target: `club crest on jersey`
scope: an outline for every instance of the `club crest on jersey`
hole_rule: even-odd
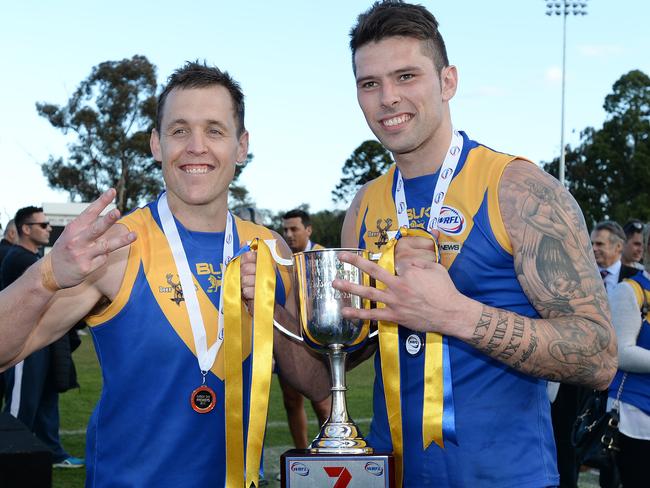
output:
[[[464,215],[458,210],[452,207],[444,206],[441,209],[438,223],[438,227],[440,231],[448,235],[459,235],[466,229],[466,221]]]
[[[387,244],[392,237],[389,231],[392,225],[393,221],[391,218],[382,219],[380,217],[376,222],[377,232],[372,231],[368,231],[367,236],[370,238],[377,238],[379,239],[373,243],[379,248]],[[396,232],[392,232],[393,236]]]

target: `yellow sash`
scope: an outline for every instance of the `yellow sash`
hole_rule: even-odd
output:
[[[400,381],[399,345],[398,326],[395,322],[379,321],[379,342],[381,358],[381,366],[387,412],[396,464],[396,485],[401,487],[403,472],[403,448]],[[442,431],[443,409],[443,359],[442,336],[437,333],[426,333],[424,384],[423,415],[423,446],[425,450],[432,441],[444,448]],[[398,239],[392,239],[387,245],[379,260],[379,265],[391,274],[395,274],[395,249]],[[429,234],[421,229],[408,229],[404,227],[400,231],[401,236],[416,236],[430,238],[434,243],[436,252],[439,256],[436,240]],[[384,283],[377,281],[377,289],[386,289]],[[376,307],[384,308],[385,304],[378,302]]]
[[[276,275],[270,250],[262,239],[254,239],[250,246],[252,250],[257,250],[257,270],[255,287],[252,362],[252,374],[247,438],[246,461],[244,465],[243,384],[242,361],[242,322],[243,304],[241,294],[241,281],[240,256],[233,259],[226,268],[223,287],[224,302],[225,395],[226,445],[226,486],[233,487],[259,486],[259,468],[266,424],[272,365],[273,331],[273,319],[275,296]]]

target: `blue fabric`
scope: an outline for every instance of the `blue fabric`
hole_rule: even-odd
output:
[[[627,374],[621,395],[621,401],[634,406],[640,409],[650,416],[650,374],[646,373],[635,373],[627,372]],[[643,319],[636,345],[646,350],[650,350],[650,324],[646,315]],[[626,372],[619,370],[609,388],[609,396],[615,399],[623,376]],[[642,271],[630,278],[639,284],[645,293],[650,293],[650,281],[644,275]]]

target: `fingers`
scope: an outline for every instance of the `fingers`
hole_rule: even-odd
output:
[[[95,221],[99,217],[101,213],[108,205],[114,201],[116,195],[116,191],[113,187],[106,191],[96,200],[89,205],[78,217],[78,221],[83,224],[88,225]],[[119,218],[119,211],[114,210],[118,213],[117,214],[115,221]],[[112,210],[109,214],[113,212]]]
[[[408,247],[412,249],[430,250],[433,251],[434,249],[434,244],[432,240],[428,238],[424,237],[416,236],[406,236],[399,239],[397,243],[397,249],[399,250],[400,247]],[[437,231],[433,231],[436,232],[436,237],[437,239]]]
[[[388,301],[387,294],[383,291],[373,287],[369,287],[350,282],[346,280],[337,279],[332,281],[332,286],[336,289],[353,294],[354,295],[377,302],[383,302]]]
[[[249,310],[253,311],[253,301],[255,293],[256,263],[257,253],[254,251],[249,251],[240,256],[241,287],[242,289],[242,295],[244,299],[249,301]]]
[[[388,286],[395,282],[395,276],[382,268],[378,265],[356,254],[344,252],[338,255],[339,260],[353,265],[365,272],[373,278],[382,282]]]

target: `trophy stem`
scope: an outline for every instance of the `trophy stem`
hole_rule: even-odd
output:
[[[322,427],[319,434],[310,446],[310,452],[317,453],[360,454],[368,454],[373,452],[361,435],[357,426],[349,417],[347,410],[346,396],[345,365],[347,353],[341,344],[334,344],[329,346],[328,354],[332,383],[331,391],[332,395],[331,412],[330,416]]]

